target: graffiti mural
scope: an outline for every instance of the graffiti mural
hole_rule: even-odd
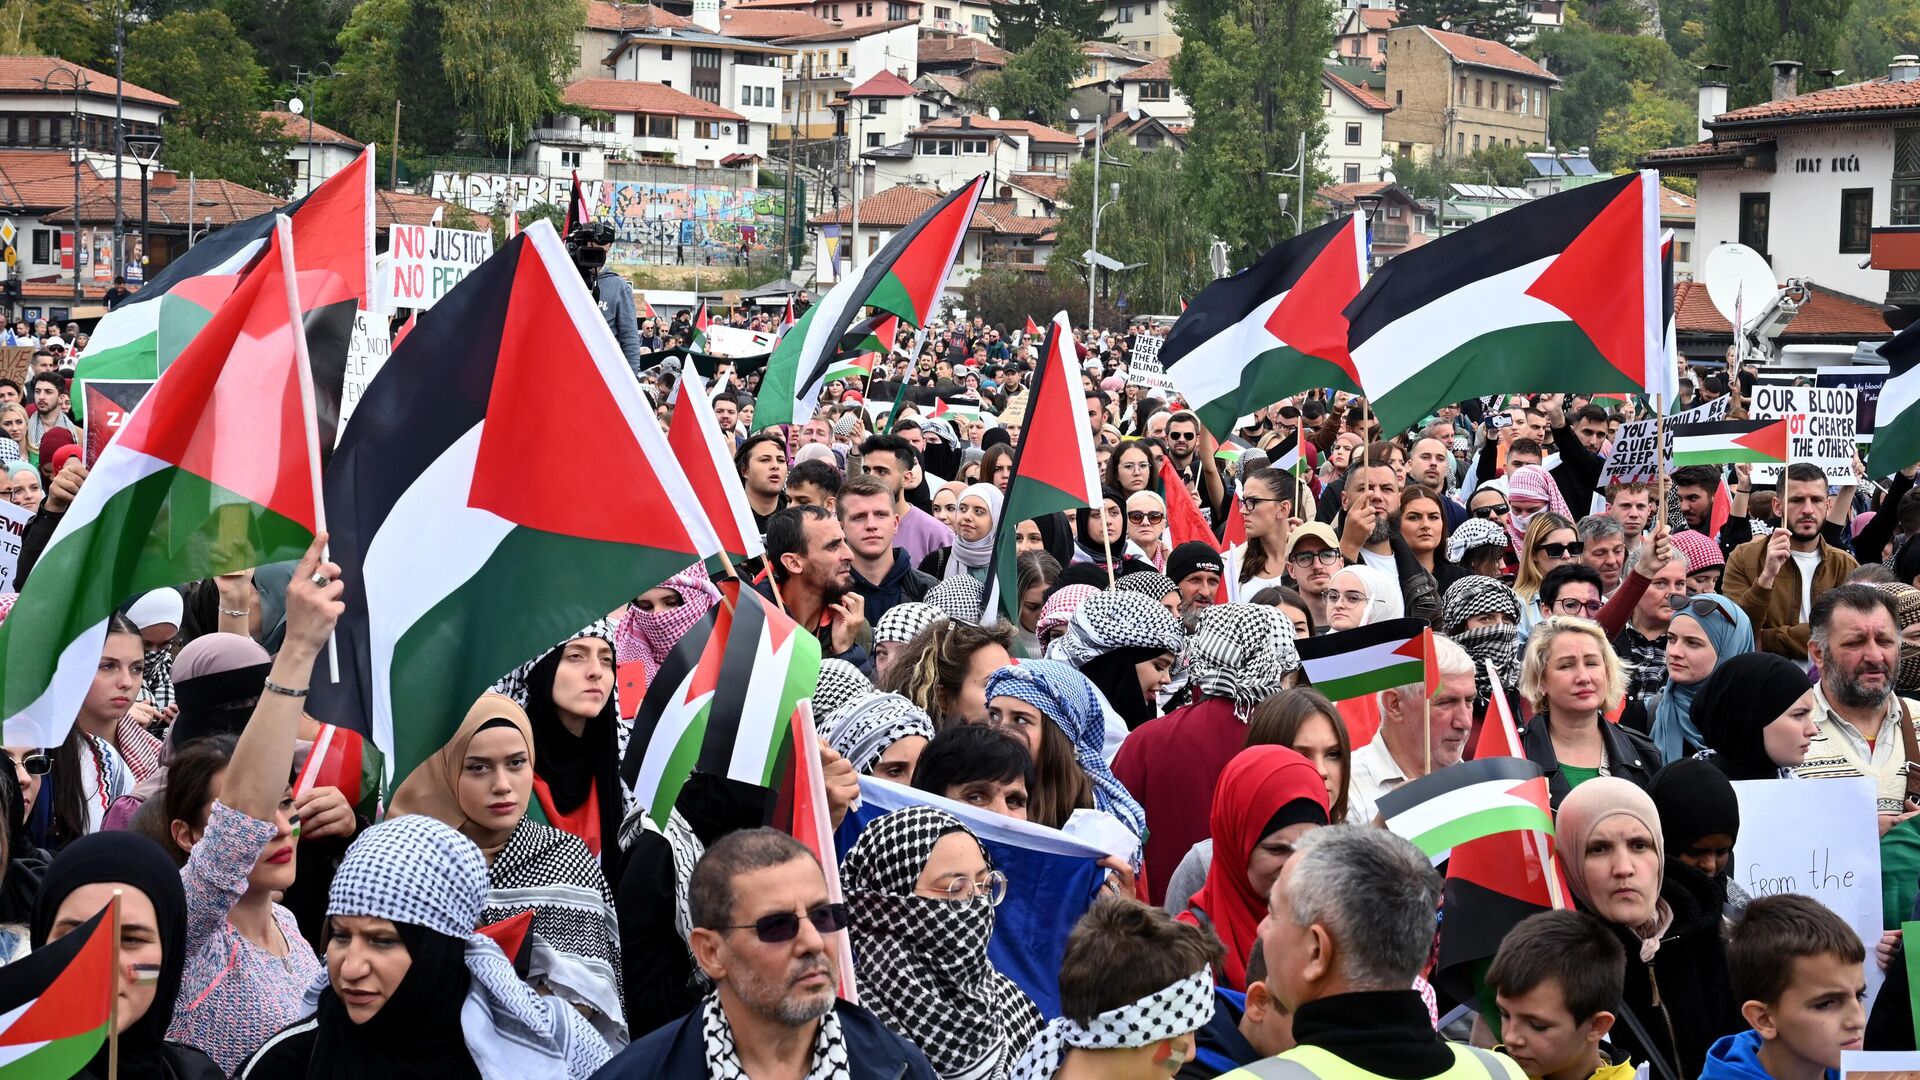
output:
[[[610,222],[616,230],[615,261],[665,263],[700,261],[731,262],[745,250],[757,254],[778,242],[786,193],[779,189],[734,188],[669,182],[606,180],[581,182],[583,198],[595,219]],[[437,172],[432,175],[430,194],[486,214],[510,207],[524,211],[541,203],[567,207],[574,186],[569,178],[495,174]]]

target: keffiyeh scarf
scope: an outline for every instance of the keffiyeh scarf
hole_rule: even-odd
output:
[[[812,695],[812,709],[819,723],[824,725],[828,718],[851,702],[874,692],[875,686],[856,667],[842,660],[829,658],[822,660],[817,685]]]
[[[1036,625],[1036,633],[1043,639],[1052,631],[1061,629],[1068,623],[1081,604],[1103,591],[1092,585],[1067,585],[1059,589],[1043,603],[1042,610]]]
[[[1029,997],[991,965],[986,952],[994,925],[994,908],[985,896],[958,901],[915,896],[914,887],[936,843],[945,835],[967,831],[956,817],[932,807],[913,807],[888,814],[869,826],[847,857],[841,873],[853,919],[852,932],[864,1002],[887,1026],[923,1050],[943,1080],[1003,1080],[1014,1058],[1041,1028],[1041,1017]]]
[[[1115,584],[1116,589],[1139,593],[1157,602],[1162,600],[1169,594],[1177,591],[1177,585],[1163,573],[1155,571],[1137,571],[1120,577]]]
[[[1547,470],[1537,465],[1525,465],[1514,471],[1508,478],[1507,494],[1510,506],[1507,528],[1513,548],[1516,552],[1523,550],[1526,528],[1537,511],[1524,514],[1511,506],[1511,499],[1522,498],[1545,503],[1544,509],[1570,521],[1578,519],[1569,510],[1559,487]]]
[[[537,953],[535,966],[558,998],[586,1006],[624,1028],[623,983],[618,922],[611,893],[598,861],[578,839],[565,832],[523,817],[489,868],[490,888],[482,918],[484,924],[502,922],[528,910],[534,915],[530,929],[553,955]]]
[[[1051,645],[1048,656],[1080,669],[1096,658],[1119,649],[1142,648],[1171,654],[1177,659],[1183,655],[1187,641],[1179,620],[1159,601],[1134,592],[1104,591],[1086,599],[1068,621],[1066,633]]]
[[[702,1028],[708,1077],[712,1080],[751,1080],[739,1060],[730,1024],[716,995],[709,995],[702,1005]],[[830,1009],[821,1019],[810,1068],[804,1080],[850,1080],[851,1076],[848,1052],[837,1014]]]
[[[1512,547],[1507,531],[1494,521],[1482,518],[1470,518],[1457,529],[1448,540],[1447,555],[1450,562],[1459,563],[1469,551],[1479,547],[1487,546]]]
[[[930,740],[936,732],[931,717],[908,699],[896,693],[873,693],[855,699],[829,715],[822,717],[822,738],[851,763],[856,773],[867,774],[893,744],[906,737],[919,736]]]
[[[941,611],[948,618],[957,623],[977,624],[991,623],[990,618],[983,623],[984,586],[969,575],[962,575],[945,578],[927,593],[925,602]],[[949,560],[949,565],[955,562],[958,558]]]
[[[657,670],[675,646],[721,599],[718,589],[712,584],[703,566],[697,563],[662,583],[681,597],[680,606],[647,612],[630,605],[615,629],[613,639],[617,663],[642,661],[649,686]]]
[[[1463,647],[1475,661],[1476,700],[1483,704],[1491,700],[1492,685],[1484,664],[1491,661],[1500,673],[1503,686],[1510,691],[1518,685],[1518,644],[1517,629],[1521,609],[1517,595],[1511,587],[1495,578],[1474,575],[1462,578],[1449,587],[1443,599],[1442,631]],[[1505,615],[1507,624],[1467,629],[1468,620],[1489,613]]]
[[[1114,776],[1104,755],[1105,719],[1100,694],[1084,676],[1065,663],[1052,660],[1036,660],[999,668],[989,676],[984,693],[989,701],[1000,696],[1014,697],[1034,707],[1060,728],[1074,748],[1076,760],[1093,787],[1096,808],[1115,816],[1137,836],[1146,836],[1145,813],[1129,791]]]
[[[891,643],[902,644],[910,641],[927,627],[946,616],[941,610],[925,603],[910,601],[891,606],[874,626],[873,638],[875,645]]]
[[[1144,1047],[1200,1029],[1212,1020],[1215,1003],[1212,967],[1207,965],[1192,975],[1135,1002],[1099,1014],[1083,1025],[1063,1016],[1050,1021],[1022,1055],[1011,1073],[1012,1080],[1052,1080],[1070,1048],[1097,1050]]]
[[[1205,695],[1232,699],[1236,716],[1244,721],[1261,701],[1284,689],[1283,678],[1300,666],[1292,623],[1277,609],[1241,603],[1210,606],[1201,616],[1197,630],[1188,643],[1190,682]]]

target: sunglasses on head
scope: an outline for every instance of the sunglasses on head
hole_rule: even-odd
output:
[[[1471,512],[1475,518],[1489,519],[1509,513],[1509,505],[1504,502],[1474,508]]]
[[[1158,511],[1130,511],[1126,512],[1128,521],[1133,524],[1150,524],[1157,525],[1162,523],[1166,516],[1164,512]]]
[[[1539,546],[1538,550],[1551,558],[1577,557],[1584,553],[1585,545],[1583,541],[1575,541],[1570,543],[1544,543]]]
[[[802,916],[791,912],[779,912],[760,917],[753,924],[720,926],[714,929],[727,930],[753,930],[760,941],[769,944],[786,943],[797,937]],[[807,912],[804,916],[821,935],[846,929],[850,922],[849,909],[845,903],[821,905]]]
[[[1703,619],[1711,615],[1718,615],[1729,622],[1733,622],[1727,612],[1712,600],[1701,598],[1688,599],[1681,593],[1669,594],[1668,605],[1673,614],[1687,613],[1692,615],[1697,619]]]

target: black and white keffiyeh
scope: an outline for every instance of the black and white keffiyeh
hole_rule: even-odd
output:
[[[487,925],[532,911],[531,933],[537,938],[532,967],[556,997],[587,1007],[610,1023],[597,1025],[613,1045],[625,1036],[619,930],[614,901],[599,862],[578,837],[523,817],[489,867],[490,890],[481,921]]]
[[[1115,589],[1139,593],[1157,602],[1176,591],[1178,586],[1171,578],[1157,571],[1137,571],[1119,577],[1115,584]]]
[[[1498,579],[1479,575],[1471,575],[1460,579],[1449,587],[1443,599],[1441,629],[1474,659],[1477,702],[1482,705],[1491,700],[1492,684],[1484,664],[1491,661],[1501,674],[1502,683],[1508,691],[1516,688],[1519,674],[1517,628],[1522,610],[1515,590]],[[1467,624],[1472,618],[1487,614],[1503,615],[1508,622],[1468,629]]]
[[[890,747],[901,739],[911,736],[920,736],[929,740],[935,735],[935,727],[930,717],[910,700],[896,693],[872,693],[856,699],[822,719],[822,738],[851,763],[856,773],[867,774]]]
[[[1119,649],[1149,649],[1182,657],[1187,645],[1186,635],[1179,621],[1164,604],[1141,593],[1129,591],[1103,591],[1083,602],[1069,620],[1066,632],[1049,646],[1048,656],[1080,668],[1096,658]]]
[[[527,707],[529,694],[528,677],[535,666],[549,654],[571,642],[586,637],[598,637],[613,645],[617,636],[615,624],[611,619],[601,618],[586,626],[500,678],[493,688],[493,692],[507,696],[523,708]],[[615,685],[608,692],[615,697],[617,714],[617,680]]]
[[[812,710],[818,724],[824,725],[827,719],[852,701],[876,691],[874,685],[856,667],[842,660],[829,658],[822,661],[816,687],[811,697]]]
[[[730,1024],[716,995],[709,995],[702,1005],[702,1033],[709,1080],[751,1080],[740,1063]],[[848,1052],[837,1014],[830,1009],[822,1018],[816,1038],[811,1065],[804,1080],[850,1080],[851,1075]]]
[[[957,623],[980,624],[985,597],[984,585],[970,576],[944,578],[927,593],[926,602],[940,611],[947,618]]]
[[[1142,1047],[1198,1030],[1212,1020],[1215,1004],[1213,973],[1209,964],[1184,979],[1135,1002],[1099,1014],[1083,1025],[1065,1016],[1050,1021],[1021,1056],[1010,1074],[1012,1080],[1049,1080],[1056,1074],[1069,1049],[1105,1050]]]
[[[911,601],[891,606],[875,625],[872,638],[876,645],[889,643],[902,644],[910,641],[929,625],[948,616],[932,605],[916,601]]]
[[[565,1077],[582,1080],[594,1074],[612,1055],[606,1043],[579,1012],[561,998],[541,996],[523,982],[497,944],[477,932],[489,891],[488,865],[476,844],[445,824],[421,813],[390,819],[363,832],[348,851],[330,885],[328,914],[380,918],[415,925],[466,942],[465,962],[471,978],[461,1014],[465,1041],[475,1066],[485,1080],[525,1080],[530,1077]],[[315,1009],[329,978],[324,969],[306,994],[308,1009]]]
[[[1448,541],[1447,558],[1454,563],[1459,563],[1467,552],[1481,546],[1497,546],[1507,549],[1512,545],[1507,531],[1496,522],[1481,518],[1470,518],[1454,531]]]
[[[1283,689],[1284,676],[1300,667],[1292,624],[1278,609],[1239,602],[1207,607],[1187,648],[1191,682],[1203,695],[1233,699],[1236,716],[1244,721],[1257,704]]]
[[[620,829],[619,841],[622,851],[629,850],[639,834],[650,831],[662,835],[668,844],[675,874],[675,927],[683,941],[690,939],[691,926],[689,896],[689,888],[693,870],[705,852],[704,845],[677,808],[671,810],[667,823],[656,822],[643,806],[636,804],[630,807]]]
[[[863,1003],[894,1031],[924,1051],[942,1080],[1003,1080],[1012,1061],[1041,1027],[1040,1013],[1023,991],[993,967],[986,954],[994,923],[994,908],[985,896],[959,901],[915,896],[914,888],[938,840],[966,828],[948,812],[929,807],[911,807],[883,816],[868,827],[842,864],[843,883],[853,918],[851,930]]]

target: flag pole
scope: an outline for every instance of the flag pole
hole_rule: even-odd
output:
[[[1425,736],[1424,748],[1425,752],[1425,775],[1432,775],[1432,733],[1431,700],[1425,693],[1424,683],[1422,693],[1423,717]]]
[[[1104,497],[1097,511],[1100,518],[1100,527],[1110,589],[1117,587],[1116,578],[1110,540],[1104,517]]]
[[[123,976],[120,957],[120,907],[123,895],[123,889],[114,888],[109,906],[112,913],[110,923],[110,935],[115,983],[110,989],[110,1011],[108,1027],[108,1053],[107,1080],[118,1080],[118,1001],[120,996],[118,982]]]
[[[327,533],[317,415],[316,392],[296,277],[291,220],[282,213],[275,218],[275,240],[280,252],[281,267],[289,310],[309,461],[315,528],[317,533]],[[340,680],[336,631],[330,634],[327,651],[330,682],[336,683]],[[328,549],[323,548],[322,561],[329,559]]]

